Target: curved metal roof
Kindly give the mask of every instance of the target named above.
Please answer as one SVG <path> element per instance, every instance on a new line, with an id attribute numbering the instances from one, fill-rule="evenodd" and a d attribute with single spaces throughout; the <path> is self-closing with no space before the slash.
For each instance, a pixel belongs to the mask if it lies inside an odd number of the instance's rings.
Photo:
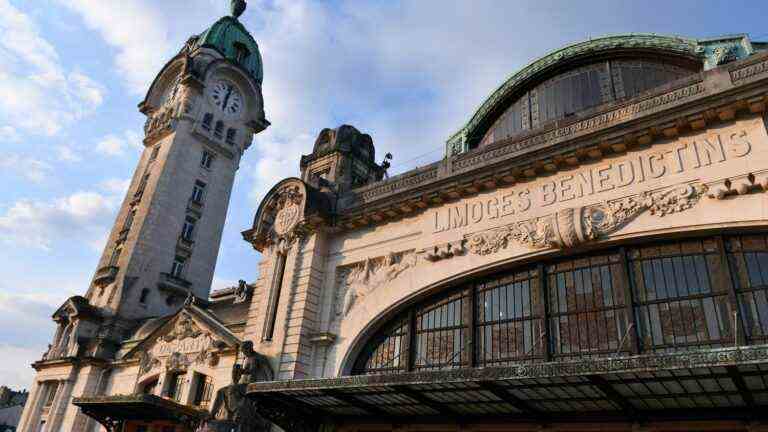
<path id="1" fill-rule="evenodd" d="M 655 51 L 660 54 L 686 58 L 702 62 L 706 69 L 717 66 L 718 62 L 708 58 L 716 55 L 713 48 L 721 46 L 733 51 L 735 58 L 743 58 L 755 51 L 749 40 L 744 34 L 723 36 L 719 38 L 699 39 L 643 33 L 632 33 L 600 37 L 576 43 L 557 49 L 530 63 L 514 74 L 498 87 L 480 106 L 466 124 L 449 138 L 447 142 L 449 150 L 456 145 L 462 146 L 461 151 L 467 151 L 466 143 L 468 139 L 479 139 L 492 122 L 494 116 L 499 113 L 514 94 L 521 91 L 533 81 L 558 68 L 586 57 L 620 51 Z"/>

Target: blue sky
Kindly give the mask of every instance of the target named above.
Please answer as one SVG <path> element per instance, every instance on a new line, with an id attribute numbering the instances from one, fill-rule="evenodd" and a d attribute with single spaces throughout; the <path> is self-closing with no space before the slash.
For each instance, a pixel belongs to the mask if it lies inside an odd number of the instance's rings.
<path id="1" fill-rule="evenodd" d="M 756 39 L 768 39 L 765 0 L 736 1 L 553 1 L 345 0 L 331 1 L 289 0 L 251 0 L 243 19 L 260 44 L 265 65 L 264 95 L 267 115 L 273 125 L 257 139 L 245 157 L 237 177 L 215 277 L 215 289 L 256 277 L 258 255 L 240 237 L 239 231 L 248 228 L 260 198 L 278 179 L 297 174 L 299 155 L 310 151 L 318 130 L 347 122 L 372 135 L 379 154 L 394 153 L 393 172 L 397 173 L 441 158 L 444 140 L 464 123 L 481 101 L 509 75 L 538 56 L 569 43 L 611 33 L 648 32 L 703 37 L 746 32 Z M 0 360 L 0 384 L 26 388 L 34 373 L 28 365 L 43 353 L 54 328 L 49 315 L 69 296 L 84 293 L 141 149 L 143 118 L 136 108 L 153 77 L 193 33 L 199 33 L 228 10 L 229 0 L 0 0 L 0 184 Z"/>

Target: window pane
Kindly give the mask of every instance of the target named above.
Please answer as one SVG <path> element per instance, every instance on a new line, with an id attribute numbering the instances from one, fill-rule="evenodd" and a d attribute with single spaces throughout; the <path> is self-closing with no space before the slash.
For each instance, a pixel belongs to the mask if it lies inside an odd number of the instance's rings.
<path id="1" fill-rule="evenodd" d="M 607 254 L 561 262 L 547 268 L 548 296 L 558 298 L 557 309 L 550 309 L 550 328 L 553 333 L 552 353 L 554 357 L 577 355 L 601 356 L 614 354 L 622 344 L 621 350 L 627 351 L 628 345 L 622 341 L 624 334 L 621 329 L 628 328 L 626 313 L 621 312 L 627 305 L 623 304 L 622 285 L 616 282 L 621 280 L 621 264 L 618 254 Z"/>
<path id="2" fill-rule="evenodd" d="M 702 346 L 719 346 L 727 341 L 731 331 L 723 331 L 721 312 L 715 310 L 725 307 L 724 313 L 728 315 L 725 279 L 721 277 L 724 271 L 714 242 L 710 240 L 697 240 L 683 242 L 667 243 L 659 246 L 636 248 L 629 251 L 630 276 L 635 298 L 641 342 L 644 350 L 663 351 L 685 350 Z M 712 281 L 722 279 L 716 286 Z M 644 291 L 654 295 L 643 296 Z"/>

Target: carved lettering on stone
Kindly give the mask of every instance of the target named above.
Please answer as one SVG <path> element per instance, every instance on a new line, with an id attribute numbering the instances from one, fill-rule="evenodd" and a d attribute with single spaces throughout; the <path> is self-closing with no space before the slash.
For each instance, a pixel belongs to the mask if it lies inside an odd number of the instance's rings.
<path id="1" fill-rule="evenodd" d="M 364 261 L 337 269 L 337 283 L 336 316 L 347 316 L 351 309 L 363 299 L 367 294 L 396 279 L 407 270 L 415 266 L 417 262 L 417 257 L 414 250 L 400 253 L 392 253 L 382 257 L 369 258 Z"/>
<path id="2" fill-rule="evenodd" d="M 601 194 L 640 187 L 649 182 L 687 173 L 693 174 L 727 162 L 745 158 L 752 154 L 755 144 L 746 129 L 733 130 L 701 134 L 643 152 L 627 155 L 570 173 L 543 179 L 535 183 L 521 185 L 457 203 L 435 208 L 430 216 L 430 228 L 434 234 L 459 229 L 470 230 L 473 225 L 491 221 L 496 225 L 504 224 L 512 229 L 512 236 L 522 238 L 521 242 L 537 244 L 547 242 L 545 229 L 529 219 L 529 214 L 535 209 L 561 205 L 577 200 L 595 197 Z M 567 224 L 570 220 L 566 212 L 555 217 L 561 222 Z"/>
<path id="3" fill-rule="evenodd" d="M 519 222 L 473 234 L 467 236 L 468 249 L 474 254 L 485 255 L 495 253 L 506 248 L 513 242 L 535 249 L 548 248 L 569 248 L 598 238 L 619 229 L 642 213 L 646 212 L 659 217 L 684 211 L 691 208 L 698 203 L 707 190 L 707 186 L 687 184 L 662 191 L 648 192 L 633 196 L 583 207 L 563 209 L 554 214 Z"/>

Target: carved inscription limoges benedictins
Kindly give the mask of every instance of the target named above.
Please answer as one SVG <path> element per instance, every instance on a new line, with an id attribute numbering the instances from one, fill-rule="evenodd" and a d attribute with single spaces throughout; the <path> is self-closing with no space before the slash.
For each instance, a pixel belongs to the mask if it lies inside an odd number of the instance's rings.
<path id="1" fill-rule="evenodd" d="M 525 219 L 532 209 L 539 209 L 580 199 L 623 188 L 642 187 L 644 183 L 678 174 L 716 165 L 734 159 L 744 158 L 752 152 L 753 146 L 745 129 L 717 134 L 712 134 L 678 142 L 659 150 L 635 153 L 586 169 L 538 182 L 532 186 L 523 185 L 480 198 L 442 207 L 434 210 L 431 216 L 432 229 L 434 233 L 468 227 L 486 221 L 495 220 L 502 223 Z"/>

